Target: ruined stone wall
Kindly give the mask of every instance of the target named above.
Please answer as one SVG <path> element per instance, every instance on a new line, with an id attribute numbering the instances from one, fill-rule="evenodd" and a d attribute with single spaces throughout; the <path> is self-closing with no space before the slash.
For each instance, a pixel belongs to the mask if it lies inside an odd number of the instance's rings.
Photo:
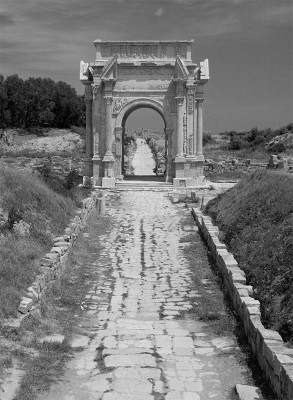
<path id="1" fill-rule="evenodd" d="M 23 157 L 17 157 L 1 156 L 0 161 L 3 164 L 16 169 L 26 169 L 34 170 L 38 167 L 50 162 L 52 167 L 52 172 L 53 172 L 59 175 L 64 176 L 68 174 L 70 170 L 75 169 L 78 171 L 80 176 L 84 175 L 85 168 L 83 159 L 79 159 L 57 156 L 37 158 Z"/>
<path id="2" fill-rule="evenodd" d="M 257 170 L 272 169 L 277 169 L 284 170 L 289 172 L 293 172 L 293 160 L 289 159 L 287 160 L 282 157 L 275 155 L 271 155 L 269 159 L 268 163 L 255 163 L 248 159 L 228 159 L 218 162 L 216 162 L 210 159 L 205 161 L 204 166 L 204 174 L 207 176 L 212 173 L 217 173 L 217 174 L 233 172 L 243 172 L 248 173 L 253 172 Z"/>
<path id="3" fill-rule="evenodd" d="M 53 248 L 39 260 L 39 272 L 35 279 L 22 298 L 18 310 L 22 315 L 27 313 L 38 303 L 42 296 L 49 287 L 60 278 L 67 265 L 68 257 L 72 246 L 79 233 L 85 226 L 90 216 L 95 210 L 99 195 L 97 192 L 93 192 L 91 196 L 83 201 L 82 209 L 79 209 L 74 216 L 65 230 L 64 235 L 53 239 Z"/>
<path id="4" fill-rule="evenodd" d="M 246 277 L 244 271 L 240 269 L 237 262 L 232 254 L 228 252 L 225 245 L 219 241 L 219 231 L 217 227 L 213 225 L 209 216 L 204 216 L 199 209 L 193 208 L 192 212 L 202 235 L 206 241 L 207 245 L 211 252 L 233 305 L 243 324 L 246 336 L 254 354 L 256 357 L 260 366 L 275 392 L 280 399 L 289 400 L 293 399 L 293 349 L 286 346 L 281 337 L 276 331 L 264 328 L 261 321 L 260 305 L 259 301 L 253 298 L 253 287 L 246 285 Z"/>

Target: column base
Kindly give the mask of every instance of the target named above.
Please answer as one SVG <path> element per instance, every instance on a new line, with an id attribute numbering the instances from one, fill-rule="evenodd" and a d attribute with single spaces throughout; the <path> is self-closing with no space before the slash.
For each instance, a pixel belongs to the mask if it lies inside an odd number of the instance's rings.
<path id="1" fill-rule="evenodd" d="M 115 180 L 114 169 L 114 164 L 115 160 L 113 154 L 107 154 L 107 152 L 103 158 L 104 170 L 104 177 L 107 178 L 114 178 Z"/>
<path id="2" fill-rule="evenodd" d="M 103 164 L 101 159 L 99 156 L 95 156 L 92 158 L 93 166 L 93 185 L 96 186 L 101 186 L 102 182 L 103 172 Z"/>
<path id="3" fill-rule="evenodd" d="M 115 187 L 116 180 L 115 177 L 103 177 L 102 180 L 102 187 L 107 187 L 111 188 Z"/>
<path id="4" fill-rule="evenodd" d="M 194 156 L 190 156 L 182 159 L 181 157 L 176 157 L 174 161 L 175 167 L 175 177 L 173 180 L 173 187 L 192 187 L 205 185 L 204 182 L 203 166 L 204 164 L 204 156 L 200 157 Z"/>
<path id="5" fill-rule="evenodd" d="M 205 176 L 198 176 L 194 178 L 174 178 L 173 181 L 173 187 L 178 188 L 182 188 L 180 187 L 187 188 L 206 187 L 207 185 Z"/>
<path id="6" fill-rule="evenodd" d="M 84 160 L 85 168 L 85 172 L 84 170 L 85 174 L 83 175 L 90 177 L 94 176 L 93 175 L 93 163 L 92 158 L 85 158 Z"/>

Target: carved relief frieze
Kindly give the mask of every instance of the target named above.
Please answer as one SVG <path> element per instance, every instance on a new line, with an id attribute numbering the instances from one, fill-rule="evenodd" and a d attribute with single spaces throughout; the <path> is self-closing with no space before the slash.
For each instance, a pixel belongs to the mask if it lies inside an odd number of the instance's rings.
<path id="1" fill-rule="evenodd" d="M 183 119 L 183 139 L 184 137 L 183 146 L 183 153 L 186 154 L 187 154 L 187 125 L 186 114 L 184 114 Z"/>
<path id="2" fill-rule="evenodd" d="M 116 157 L 121 157 L 122 155 L 122 127 L 116 127 L 115 130 L 115 149 Z"/>
<path id="3" fill-rule="evenodd" d="M 149 84 L 147 87 L 148 89 L 153 90 L 167 90 L 169 88 L 169 84 Z"/>
<path id="4" fill-rule="evenodd" d="M 188 95 L 187 98 L 187 106 L 188 114 L 192 114 L 193 113 L 194 105 L 194 96 L 192 95 Z"/>
<path id="5" fill-rule="evenodd" d="M 158 51 L 158 47 L 155 45 L 112 45 L 110 50 L 112 55 L 113 54 L 117 54 L 119 58 L 124 59 L 134 58 L 135 59 L 150 59 L 158 58 L 159 56 Z M 106 52 L 106 48 L 102 48 L 102 51 Z"/>
<path id="6" fill-rule="evenodd" d="M 191 136 L 189 136 L 188 141 L 188 154 L 191 155 L 193 154 L 193 137 Z"/>
<path id="7" fill-rule="evenodd" d="M 117 97 L 119 98 L 114 98 L 113 107 L 113 114 L 117 115 L 119 112 L 123 107 L 123 106 L 127 104 L 129 100 L 127 98 L 123 98 Z"/>
<path id="8" fill-rule="evenodd" d="M 186 45 L 179 43 L 175 46 L 175 55 L 178 56 L 185 58 L 186 56 Z"/>
<path id="9" fill-rule="evenodd" d="M 92 96 L 95 100 L 95 98 L 97 95 L 97 94 L 101 92 L 101 85 L 99 84 L 93 84 L 92 87 Z"/>
<path id="10" fill-rule="evenodd" d="M 161 58 L 166 58 L 167 56 L 167 46 L 163 44 L 161 46 L 161 50 L 160 52 Z"/>
<path id="11" fill-rule="evenodd" d="M 94 153 L 95 155 L 99 155 L 100 153 L 100 136 L 98 132 L 95 132 L 94 137 Z"/>

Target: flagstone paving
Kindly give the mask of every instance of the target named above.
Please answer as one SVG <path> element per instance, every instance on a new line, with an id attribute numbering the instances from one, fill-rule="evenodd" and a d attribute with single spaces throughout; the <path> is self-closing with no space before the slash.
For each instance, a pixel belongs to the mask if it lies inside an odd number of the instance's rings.
<path id="1" fill-rule="evenodd" d="M 98 254 L 93 251 L 92 262 L 84 266 L 88 289 L 82 305 L 80 325 L 91 339 L 88 341 L 79 336 L 74 342 L 82 344 L 79 350 L 67 366 L 64 378 L 47 393 L 38 398 L 45 400 L 195 400 L 215 399 L 220 400 L 235 399 L 234 388 L 236 383 L 247 384 L 249 372 L 238 360 L 237 354 L 239 350 L 235 337 L 218 337 L 208 329 L 208 323 L 199 320 L 196 307 L 201 300 L 198 288 L 194 286 L 194 277 L 197 273 L 196 269 L 192 269 L 185 255 L 183 238 L 191 232 L 196 234 L 197 257 L 194 265 L 209 267 L 206 250 L 192 221 L 189 226 L 182 227 L 181 220 L 191 214 L 182 204 L 174 205 L 166 194 L 158 192 L 127 192 L 122 194 L 120 199 L 110 200 L 106 218 L 112 219 L 111 232 L 95 237 L 92 233 L 88 239 L 94 244 L 98 242 L 104 249 Z M 203 279 L 202 283 L 209 291 L 208 280 Z"/>

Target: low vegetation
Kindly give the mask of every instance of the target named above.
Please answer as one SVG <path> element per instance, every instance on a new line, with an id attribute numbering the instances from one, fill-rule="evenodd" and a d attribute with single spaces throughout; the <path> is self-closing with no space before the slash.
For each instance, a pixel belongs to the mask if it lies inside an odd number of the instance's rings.
<path id="1" fill-rule="evenodd" d="M 248 278 L 248 283 L 253 285 L 255 292 L 255 297 L 260 301 L 261 305 L 263 322 L 266 327 L 277 330 L 285 340 L 293 343 L 293 276 L 292 271 L 293 249 L 293 176 L 275 171 L 260 171 L 249 175 L 245 176 L 236 186 L 208 203 L 206 210 L 212 217 L 221 230 L 221 237 L 246 273 Z"/>
<path id="2" fill-rule="evenodd" d="M 254 162 L 266 162 L 271 154 L 282 154 L 289 157 L 293 155 L 293 124 L 290 123 L 285 126 L 275 130 L 269 128 L 261 130 L 256 127 L 249 130 L 240 132 L 234 130 L 212 134 L 206 132 L 203 136 L 204 154 L 207 159 L 212 159 L 217 162 L 227 158 L 240 158 L 249 159 Z"/>
<path id="3" fill-rule="evenodd" d="M 0 212 L 1 216 L 0 227 L 0 317 L 7 317 L 15 313 L 23 291 L 33 280 L 37 271 L 37 259 L 52 246 L 52 237 L 62 234 L 77 205 L 71 196 L 63 196 L 50 189 L 42 178 L 36 173 L 32 174 L 28 171 L 14 170 L 6 167 L 0 167 Z M 73 186 L 74 176 L 70 176 L 65 184 Z M 63 192 L 71 193 L 64 186 Z M 61 182 L 55 188 L 60 189 Z"/>

